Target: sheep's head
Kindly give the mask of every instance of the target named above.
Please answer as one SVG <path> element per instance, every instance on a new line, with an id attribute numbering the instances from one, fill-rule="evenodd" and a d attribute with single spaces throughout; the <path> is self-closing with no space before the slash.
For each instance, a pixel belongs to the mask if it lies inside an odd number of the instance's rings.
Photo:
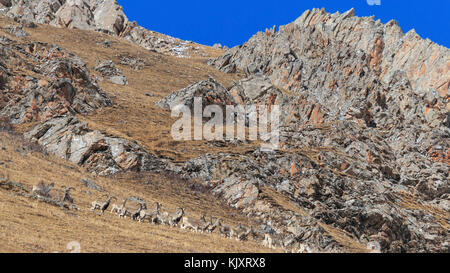
<path id="1" fill-rule="evenodd" d="M 183 217 L 184 215 L 184 209 L 183 208 L 179 208 L 177 211 L 177 215 L 180 217 Z"/>

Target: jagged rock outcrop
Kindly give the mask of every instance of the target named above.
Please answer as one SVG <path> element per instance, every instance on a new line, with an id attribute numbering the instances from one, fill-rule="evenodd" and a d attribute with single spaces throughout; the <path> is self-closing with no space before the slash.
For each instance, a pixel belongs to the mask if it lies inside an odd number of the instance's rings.
<path id="1" fill-rule="evenodd" d="M 213 188 L 212 192 L 226 200 L 229 205 L 242 210 L 255 220 L 270 227 L 278 234 L 285 237 L 294 236 L 300 241 L 316 251 L 346 251 L 324 231 L 318 231 L 314 237 L 304 236 L 317 228 L 318 222 L 330 225 L 348 233 L 350 238 L 364 245 L 376 242 L 384 252 L 427 252 L 431 251 L 448 252 L 446 215 L 450 212 L 445 205 L 449 190 L 447 173 L 441 172 L 446 169 L 442 164 L 430 161 L 424 163 L 424 173 L 414 178 L 428 180 L 424 191 L 418 186 L 411 188 L 396 181 L 401 177 L 397 172 L 401 166 L 391 166 L 389 159 L 395 155 L 387 149 L 386 141 L 379 139 L 374 141 L 376 146 L 369 147 L 365 142 L 356 140 L 363 138 L 357 125 L 345 121 L 331 130 L 320 130 L 311 128 L 304 133 L 307 137 L 301 140 L 313 144 L 311 149 L 305 147 L 268 153 L 257 150 L 250 154 L 240 155 L 230 154 L 207 155 L 188 161 L 178 172 L 188 178 L 194 178 Z M 266 195 L 266 188 L 270 188 L 303 210 L 305 215 L 295 210 L 278 207 L 274 207 Z M 417 209 L 422 206 L 428 206 L 430 210 L 423 210 L 419 218 Z M 323 138 L 330 146 L 320 147 Z M 406 200 L 415 205 L 410 207 L 406 206 Z M 344 147 L 338 145 L 339 141 L 345 141 Z M 433 180 L 425 177 L 432 172 Z M 311 225 L 304 225 L 307 218 Z M 432 203 L 424 200 L 433 199 Z"/>
<path id="2" fill-rule="evenodd" d="M 122 7 L 118 5 L 116 1 L 104 1 L 95 0 L 96 3 L 90 5 L 95 7 L 93 12 L 94 20 L 96 23 L 96 28 L 105 31 L 118 35 L 123 32 L 125 27 L 128 22 L 127 18 L 123 11 Z"/>
<path id="3" fill-rule="evenodd" d="M 2 4 L 7 7 L 6 14 L 12 17 L 16 17 L 20 20 L 27 20 L 42 24 L 48 24 L 56 26 L 89 30 L 97 30 L 118 35 L 122 32 L 128 20 L 123 12 L 122 7 L 118 5 L 115 0 L 42 0 L 38 1 L 34 0 L 14 0 Z"/>
<path id="4" fill-rule="evenodd" d="M 95 70 L 101 74 L 102 76 L 107 78 L 110 82 L 121 85 L 127 85 L 128 83 L 127 78 L 123 75 L 121 70 L 116 67 L 112 60 L 108 60 L 104 62 L 99 62 L 97 66 L 93 69 Z"/>
<path id="5" fill-rule="evenodd" d="M 182 105 L 186 106 L 190 109 L 194 109 L 194 97 L 201 97 L 202 99 L 203 106 L 212 104 L 225 106 L 226 105 L 234 105 L 235 103 L 233 98 L 226 88 L 225 88 L 219 83 L 214 79 L 211 76 L 208 80 L 202 81 L 191 85 L 185 88 L 172 93 L 165 98 L 157 102 L 157 105 L 162 108 L 168 110 L 172 109 L 178 105 Z"/>
<path id="6" fill-rule="evenodd" d="M 18 38 L 23 38 L 29 35 L 23 28 L 22 26 L 8 26 L 6 29 L 8 32 L 12 34 Z"/>
<path id="7" fill-rule="evenodd" d="M 110 99 L 91 77 L 86 64 L 78 57 L 57 46 L 40 43 L 19 43 L 4 39 L 1 43 L 0 59 L 3 71 L 2 97 L 0 103 L 0 115 L 9 117 L 12 123 L 21 123 L 35 121 L 44 121 L 53 117 L 68 114 L 86 114 L 98 108 L 112 104 Z M 19 66 L 32 72 L 37 76 L 29 76 L 13 75 L 13 71 Z"/>
<path id="8" fill-rule="evenodd" d="M 12 3 L 12 1 L 10 0 L 1 0 L 0 3 L 2 5 L 5 7 L 11 7 Z"/>
<path id="9" fill-rule="evenodd" d="M 417 35 L 413 29 L 405 35 L 396 22 L 392 20 L 386 24 L 374 21 L 372 17 L 355 17 L 353 9 L 343 14 L 329 14 L 324 10 L 315 9 L 307 11 L 293 23 L 279 27 L 279 32 L 274 28 L 265 32 L 259 32 L 243 45 L 231 49 L 223 56 L 210 63 L 223 71 L 233 71 L 237 68 L 250 74 L 261 72 L 269 76 L 275 85 L 291 90 L 300 91 L 310 88 L 344 89 L 357 83 L 361 80 L 369 80 L 373 78 L 383 82 L 390 82 L 398 71 L 404 71 L 413 89 L 434 89 L 444 98 L 448 96 L 449 80 L 449 49 L 438 45 L 428 40 L 424 40 Z"/>
<path id="10" fill-rule="evenodd" d="M 261 74 L 270 79 L 270 83 L 265 79 L 255 81 L 264 89 L 271 85 L 283 91 L 282 97 L 288 95 L 291 99 L 286 102 L 278 101 L 287 117 L 285 125 L 300 129 L 304 124 L 313 123 L 319 124 L 344 120 L 352 120 L 362 125 L 365 130 L 376 128 L 375 133 L 390 140 L 390 148 L 398 153 L 396 160 L 404 162 L 405 150 L 417 153 L 416 158 L 425 155 L 430 159 L 449 164 L 449 145 L 447 137 L 449 128 L 449 114 L 450 50 L 420 38 L 413 30 L 404 35 L 394 20 L 384 25 L 372 18 L 360 18 L 354 16 L 354 9 L 342 14 L 329 14 L 322 10 L 315 9 L 306 12 L 293 23 L 280 27 L 279 32 L 274 28 L 257 34 L 243 45 L 232 49 L 211 63 L 223 71 L 232 72 L 239 69 L 254 77 Z"/>
<path id="11" fill-rule="evenodd" d="M 84 167 L 91 172 L 100 175 L 110 175 L 124 171 L 155 171 L 160 170 L 167 165 L 164 161 L 156 158 L 148 153 L 137 144 L 124 139 L 108 136 L 98 131 L 89 129 L 86 123 L 80 122 L 76 117 L 70 116 L 57 117 L 39 124 L 24 134 L 25 138 L 36 141 L 46 149 L 50 153 Z"/>
<path id="12" fill-rule="evenodd" d="M 132 68 L 137 71 L 141 70 L 145 67 L 150 66 L 150 65 L 147 61 L 136 56 L 128 55 L 130 54 L 123 54 L 119 56 L 120 60 L 120 64 L 123 65 L 128 66 Z"/>
<path id="13" fill-rule="evenodd" d="M 91 130 L 86 123 L 82 123 L 75 114 L 87 114 L 102 107 L 107 107 L 112 105 L 110 98 L 99 86 L 91 76 L 86 64 L 78 57 L 57 46 L 37 42 L 23 43 L 2 37 L 0 41 L 0 72 L 1 86 L 0 117 L 5 117 L 12 123 L 21 124 L 33 122 L 37 123 L 33 128 L 24 133 L 25 138 L 37 142 L 48 152 L 62 158 L 84 167 L 93 173 L 100 175 L 109 175 L 124 171 L 159 171 L 170 164 L 155 157 L 147 152 L 136 143 L 123 139 L 107 135 L 99 131 Z M 17 74 L 18 67 L 23 71 L 28 75 Z M 109 70 L 104 67 L 100 69 L 105 75 Z"/>
<path id="14" fill-rule="evenodd" d="M 12 0 L 1 3 L 4 7 L 1 12 L 22 22 L 33 22 L 60 27 L 99 31 L 123 38 L 133 43 L 135 43 L 149 50 L 181 57 L 200 56 L 205 56 L 207 55 L 200 45 L 178 39 L 148 30 L 142 27 L 138 26 L 136 22 L 130 22 L 124 13 L 123 8 L 118 4 L 116 0 Z"/>
<path id="15" fill-rule="evenodd" d="M 190 179 L 195 179 L 212 188 L 212 192 L 226 200 L 229 205 L 242 210 L 265 226 L 270 222 L 270 229 L 283 238 L 288 238 L 292 236 L 303 243 L 312 251 L 346 251 L 343 247 L 324 230 L 319 223 L 329 224 L 346 232 L 361 245 L 376 244 L 382 252 L 407 252 L 448 251 L 448 246 L 445 215 L 449 212 L 447 204 L 450 191 L 448 180 L 449 166 L 445 159 L 437 161 L 429 151 L 435 149 L 448 150 L 450 131 L 440 123 L 428 122 L 422 115 L 421 109 L 427 105 L 423 96 L 412 92 L 409 82 L 398 80 L 383 88 L 395 90 L 383 98 L 392 105 L 385 106 L 385 112 L 367 121 L 365 115 L 352 107 L 346 117 L 330 111 L 328 115 L 321 115 L 315 106 L 309 102 L 314 95 L 313 91 L 301 95 L 279 89 L 263 74 L 256 74 L 233 84 L 228 90 L 212 79 L 194 84 L 170 95 L 157 104 L 168 110 L 178 103 L 192 107 L 193 96 L 200 96 L 209 103 L 221 104 L 224 100 L 206 99 L 216 97 L 218 92 L 232 97 L 233 104 L 253 104 L 280 105 L 282 110 L 281 146 L 278 151 L 270 153 L 257 150 L 250 154 L 228 154 L 206 155 L 189 161 L 174 171 Z M 310 216 L 300 215 L 290 210 L 273 207 L 262 192 L 267 186 L 295 203 Z M 417 206 L 433 206 L 438 213 L 418 218 L 415 210 L 404 206 L 404 197 L 416 198 Z M 322 99 L 323 109 L 333 109 L 339 101 Z M 405 96 L 414 107 L 398 107 Z M 429 224 L 430 217 L 436 219 L 437 224 Z M 361 103 L 367 102 L 371 97 L 362 97 Z M 440 97 L 435 101 L 443 103 Z M 311 224 L 305 225 L 306 220 Z"/>
<path id="16" fill-rule="evenodd" d="M 277 218 L 273 213 L 264 214 L 267 207 L 262 197 L 234 189 L 247 188 L 249 184 L 261 189 L 267 186 L 288 197 L 315 219 L 348 232 L 363 244 L 376 243 L 383 252 L 448 251 L 448 214 L 450 150 L 449 108 L 450 50 L 420 38 L 413 30 L 404 35 L 394 20 L 384 25 L 370 18 L 354 17 L 354 9 L 342 14 L 328 14 L 323 10 L 316 9 L 306 12 L 293 23 L 256 34 L 246 44 L 231 49 L 219 58 L 211 60 L 210 64 L 227 73 L 243 71 L 249 76 L 229 89 L 236 101 L 243 104 L 253 103 L 278 104 L 282 110 L 282 122 L 280 148 L 274 154 L 255 151 L 252 155 L 209 155 L 189 161 L 181 172 L 190 177 L 197 177 L 213 183 L 215 192 L 225 198 L 231 205 L 246 204 L 243 208 L 265 222 L 283 223 L 275 228 L 280 234 L 290 234 L 299 223 L 287 216 Z M 419 216 L 415 208 L 431 208 L 423 215 Z M 314 241 L 299 238 L 309 244 L 318 244 Z"/>

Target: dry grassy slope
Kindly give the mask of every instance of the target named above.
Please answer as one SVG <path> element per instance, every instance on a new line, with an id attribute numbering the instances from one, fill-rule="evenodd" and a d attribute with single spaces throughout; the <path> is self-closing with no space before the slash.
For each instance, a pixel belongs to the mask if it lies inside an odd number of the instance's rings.
<path id="1" fill-rule="evenodd" d="M 72 195 L 80 211 L 69 211 L 32 199 L 18 195 L 13 191 L 0 187 L 0 252 L 67 252 L 66 245 L 72 241 L 78 241 L 81 245 L 81 252 L 260 252 L 269 251 L 255 241 L 241 242 L 221 238 L 217 232 L 211 235 L 194 233 L 175 228 L 156 226 L 146 223 L 136 223 L 128 219 L 122 220 L 108 212 L 101 216 L 89 210 L 90 203 L 96 199 L 101 199 L 102 193 L 89 189 L 80 183 L 80 179 L 87 178 L 102 186 L 106 191 L 119 197 L 138 196 L 150 202 L 160 201 L 166 210 L 172 212 L 179 206 L 185 207 L 187 212 L 197 218 L 201 212 L 224 218 L 225 223 L 235 225 L 239 222 L 250 224 L 238 211 L 233 210 L 208 193 L 201 193 L 193 191 L 173 178 L 169 180 L 163 176 L 151 174 L 134 175 L 130 174 L 111 178 L 93 177 L 81 168 L 59 159 L 36 152 L 19 153 L 23 145 L 20 137 L 0 132 L 0 146 L 6 149 L 0 149 L 0 181 L 4 178 L 23 184 L 26 190 L 31 191 L 32 187 L 42 179 L 55 182 L 54 196 L 58 197 L 62 195 L 62 186 L 71 186 L 76 188 Z M 146 186 L 143 181 L 152 181 Z M 130 208 L 137 205 L 130 203 Z"/>
<path id="2" fill-rule="evenodd" d="M 231 75 L 223 73 L 207 65 L 206 58 L 178 58 L 149 51 L 141 47 L 118 38 L 91 31 L 86 31 L 55 28 L 50 26 L 40 25 L 35 29 L 26 29 L 31 35 L 22 40 L 37 41 L 56 44 L 81 57 L 87 64 L 92 74 L 101 76 L 92 69 L 97 65 L 98 61 L 113 60 L 118 68 L 123 71 L 129 82 L 129 86 L 120 86 L 105 81 L 98 84 L 111 96 L 114 106 L 110 108 L 104 108 L 95 113 L 81 119 L 88 122 L 91 128 L 98 129 L 120 137 L 135 140 L 148 151 L 157 155 L 165 156 L 177 161 L 183 161 L 207 152 L 211 153 L 225 151 L 229 151 L 229 148 L 222 149 L 213 147 L 205 142 L 173 142 L 170 133 L 173 122 L 170 117 L 170 112 L 162 110 L 155 106 L 155 102 L 175 91 L 212 76 L 225 86 L 230 86 L 234 80 L 240 79 L 244 75 Z M 130 67 L 119 64 L 121 55 L 137 56 L 150 64 L 138 72 Z M 223 53 L 221 49 L 207 48 L 208 54 L 213 58 Z M 107 48 L 96 43 L 107 39 L 112 42 L 112 48 Z M 3 26 L 7 25 L 9 20 L 5 18 L 0 18 L 0 24 Z M 236 149 L 236 152 L 241 152 L 249 147 L 244 146 Z M 149 97 L 144 94 L 150 92 L 156 97 Z"/>
<path id="3" fill-rule="evenodd" d="M 177 229 L 135 223 L 128 220 L 120 220 L 109 213 L 102 217 L 91 212 L 88 208 L 93 200 L 100 199 L 103 194 L 84 187 L 79 180 L 83 178 L 88 178 L 100 185 L 110 193 L 122 198 L 130 196 L 138 196 L 152 203 L 158 200 L 166 210 L 173 212 L 178 206 L 183 206 L 190 215 L 198 218 L 202 212 L 222 218 L 226 224 L 235 225 L 239 222 L 250 224 L 244 216 L 208 193 L 202 193 L 191 190 L 176 179 L 153 174 L 125 174 L 111 178 L 93 177 L 83 169 L 54 157 L 35 153 L 23 155 L 15 149 L 23 147 L 22 138 L 0 131 L 0 145 L 6 149 L 0 152 L 0 173 L 0 179 L 7 178 L 12 181 L 22 183 L 28 191 L 42 180 L 56 182 L 55 194 L 62 195 L 61 186 L 76 187 L 73 196 L 80 211 L 66 211 L 42 202 L 17 195 L 10 191 L 0 187 L 0 252 L 68 252 L 65 248 L 68 242 L 79 241 L 83 252 L 254 252 L 269 251 L 254 241 L 239 243 L 233 240 L 222 239 L 217 233 L 210 235 L 195 234 Z M 130 85 L 125 87 L 105 83 L 101 84 L 104 89 L 113 99 L 115 106 L 111 108 L 102 110 L 88 117 L 79 117 L 89 122 L 90 128 L 99 129 L 118 136 L 136 140 L 154 154 L 175 155 L 183 153 L 183 149 L 192 148 L 193 154 L 212 149 L 204 145 L 198 152 L 193 144 L 176 146 L 168 141 L 170 126 L 167 114 L 154 106 L 155 101 L 173 91 L 212 75 L 225 84 L 230 84 L 233 78 L 207 67 L 202 59 L 180 59 L 151 52 L 129 43 L 109 36 L 94 32 L 62 29 L 39 25 L 37 29 L 25 29 L 31 35 L 21 40 L 28 41 L 37 41 L 56 44 L 81 57 L 88 65 L 91 70 L 100 61 L 111 59 L 118 63 L 118 54 L 134 55 L 146 60 L 151 65 L 138 72 L 124 66 L 117 65 L 129 79 Z M 6 18 L 0 16 L 0 34 L 17 41 L 17 39 L 4 31 L 5 26 L 14 23 Z M 113 48 L 104 48 L 96 43 L 108 39 L 113 42 Z M 156 99 L 145 96 L 146 91 L 157 95 Z M 211 56 L 221 53 L 211 48 Z M 147 180 L 152 182 L 146 185 Z"/>

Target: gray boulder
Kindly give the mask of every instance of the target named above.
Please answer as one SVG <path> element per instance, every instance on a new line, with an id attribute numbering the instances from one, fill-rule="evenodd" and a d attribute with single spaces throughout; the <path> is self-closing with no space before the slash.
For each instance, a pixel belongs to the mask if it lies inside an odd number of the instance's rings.
<path id="1" fill-rule="evenodd" d="M 116 67 L 112 60 L 108 60 L 104 62 L 99 62 L 97 66 L 93 69 L 95 70 L 100 73 L 100 74 L 111 82 L 120 85 L 128 85 L 128 83 L 127 78 L 123 75 L 121 70 Z"/>
<path id="2" fill-rule="evenodd" d="M 213 78 L 209 76 L 209 79 L 204 81 L 199 82 L 191 85 L 185 88 L 172 93 L 165 98 L 157 102 L 158 106 L 164 109 L 169 110 L 178 105 L 186 105 L 189 109 L 193 109 L 194 105 L 194 97 L 202 97 L 203 106 L 206 105 L 214 104 L 223 106 L 228 105 L 234 105 L 235 101 L 233 97 L 226 88 L 225 88 Z"/>

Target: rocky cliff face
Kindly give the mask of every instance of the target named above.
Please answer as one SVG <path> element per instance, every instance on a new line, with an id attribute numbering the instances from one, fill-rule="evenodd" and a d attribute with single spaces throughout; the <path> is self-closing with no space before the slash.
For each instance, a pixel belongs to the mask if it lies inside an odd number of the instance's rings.
<path id="1" fill-rule="evenodd" d="M 115 36 L 119 36 L 129 41 L 137 44 L 147 49 L 180 57 L 205 56 L 206 54 L 200 45 L 174 38 L 169 36 L 154 32 L 138 26 L 136 22 L 130 22 L 124 13 L 122 7 L 118 4 L 116 0 L 6 0 L 0 2 L 1 12 L 20 21 L 27 21 L 42 24 L 48 24 L 53 26 L 86 30 L 93 30 L 108 33 Z"/>
<path id="2" fill-rule="evenodd" d="M 447 233 L 448 221 L 433 215 L 436 225 L 429 223 L 412 208 L 406 208 L 399 196 L 408 196 L 424 206 L 438 205 L 444 215 L 449 213 L 449 182 L 450 147 L 449 112 L 450 50 L 420 37 L 413 31 L 404 34 L 394 20 L 384 25 L 370 18 L 354 17 L 354 9 L 342 14 L 330 14 L 318 9 L 306 12 L 293 23 L 255 34 L 246 44 L 228 50 L 226 54 L 209 62 L 226 73 L 245 72 L 248 77 L 228 89 L 235 100 L 244 103 L 277 104 L 281 106 L 283 123 L 281 148 L 271 155 L 257 151 L 250 155 L 235 156 L 231 154 L 201 157 L 185 164 L 184 171 L 187 175 L 218 183 L 214 191 L 227 199 L 230 205 L 246 209 L 252 217 L 260 217 L 271 222 L 275 231 L 286 235 L 295 230 L 297 238 L 313 233 L 314 225 L 306 227 L 293 216 L 269 207 L 261 193 L 268 186 L 293 200 L 316 220 L 329 223 L 351 233 L 362 243 L 379 246 L 381 251 L 448 251 L 450 242 L 441 235 Z M 327 241 L 322 231 L 315 239 L 301 238 L 321 250 L 333 250 L 333 243 L 322 244 Z"/>
<path id="3" fill-rule="evenodd" d="M 128 171 L 142 172 L 143 171 L 157 171 L 168 165 L 164 160 L 158 159 L 148 153 L 137 144 L 133 142 L 113 136 L 109 136 L 99 131 L 90 129 L 87 124 L 82 122 L 77 118 L 71 115 L 66 115 L 48 120 L 39 124 L 24 134 L 25 138 L 35 141 L 42 145 L 47 151 L 63 159 L 67 160 L 85 168 L 91 172 L 103 176 L 112 175 L 119 172 Z"/>
<path id="4" fill-rule="evenodd" d="M 84 167 L 94 173 L 101 175 L 109 175 L 128 170 L 138 171 L 155 170 L 161 169 L 161 165 L 167 166 L 163 160 L 156 159 L 137 144 L 127 140 L 105 134 L 89 128 L 87 124 L 80 121 L 75 115 L 85 115 L 103 107 L 113 106 L 110 98 L 100 87 L 92 76 L 86 64 L 77 56 L 56 45 L 34 42 L 15 41 L 2 36 L 0 40 L 0 100 L 0 117 L 6 117 L 8 121 L 14 124 L 29 124 L 34 122 L 35 126 L 25 133 L 25 138 L 37 142 L 50 153 Z"/>
<path id="5" fill-rule="evenodd" d="M 41 24 L 49 24 L 55 26 L 81 29 L 88 30 L 98 30 L 111 33 L 117 35 L 121 33 L 128 22 L 129 21 L 116 1 L 105 0 L 101 1 L 95 0 L 90 1 L 76 0 L 46 0 L 42 1 L 24 0 L 14 0 L 10 1 L 3 1 L 4 8 L 3 12 L 14 18 L 31 21 Z"/>
<path id="6" fill-rule="evenodd" d="M 57 46 L 40 43 L 19 43 L 3 37 L 1 41 L 0 59 L 2 64 L 2 100 L 0 104 L 0 115 L 9 117 L 12 123 L 41 122 L 64 114 L 87 114 L 98 108 L 111 105 L 111 101 L 91 76 L 86 64 L 78 57 Z M 37 77 L 17 75 L 13 72 L 19 67 L 23 70 L 32 71 Z"/>
<path id="7" fill-rule="evenodd" d="M 405 35 L 396 22 L 392 20 L 386 24 L 374 21 L 373 17 L 362 18 L 354 16 L 354 9 L 342 14 L 329 14 L 324 10 L 315 9 L 307 11 L 293 23 L 284 26 L 280 26 L 279 31 L 273 29 L 258 33 L 243 45 L 230 50 L 222 57 L 212 62 L 215 66 L 224 71 L 233 72 L 236 68 L 251 74 L 261 72 L 269 76 L 275 85 L 288 89 L 298 91 L 322 88 L 334 90 L 340 90 L 352 87 L 356 88 L 355 84 L 368 86 L 370 80 L 374 78 L 380 82 L 388 83 L 394 79 L 398 71 L 402 71 L 414 90 L 433 89 L 443 98 L 448 97 L 449 81 L 449 49 L 440 46 L 429 40 L 424 40 L 417 35 L 413 29 Z"/>

